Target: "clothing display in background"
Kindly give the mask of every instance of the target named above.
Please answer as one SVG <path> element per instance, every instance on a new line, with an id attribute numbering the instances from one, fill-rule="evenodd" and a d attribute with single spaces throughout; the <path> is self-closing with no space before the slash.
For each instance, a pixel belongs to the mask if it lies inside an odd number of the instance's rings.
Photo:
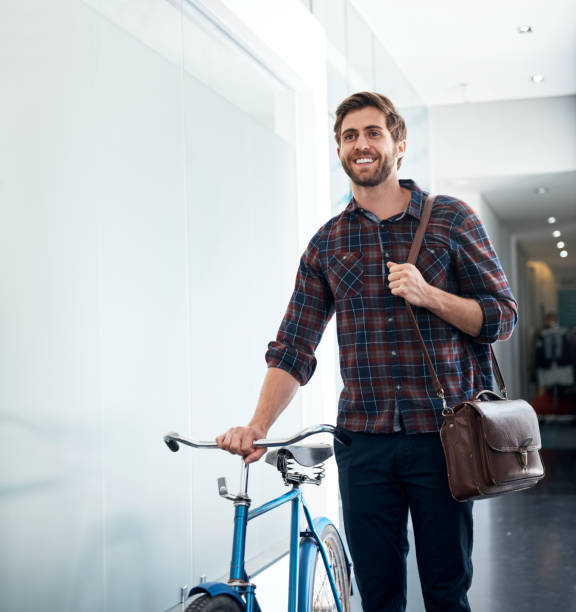
<path id="1" fill-rule="evenodd" d="M 576 330 L 562 327 L 554 323 L 539 331 L 536 341 L 534 372 L 534 381 L 538 384 L 540 392 L 533 402 L 534 407 L 539 415 L 567 415 L 576 416 Z"/>
<path id="2" fill-rule="evenodd" d="M 538 386 L 545 388 L 551 388 L 555 386 L 574 386 L 574 364 L 570 354 L 574 352 L 569 346 L 573 341 L 574 334 L 569 334 L 567 329 L 559 326 L 554 326 L 542 330 L 538 337 L 536 347 L 536 369 Z"/>

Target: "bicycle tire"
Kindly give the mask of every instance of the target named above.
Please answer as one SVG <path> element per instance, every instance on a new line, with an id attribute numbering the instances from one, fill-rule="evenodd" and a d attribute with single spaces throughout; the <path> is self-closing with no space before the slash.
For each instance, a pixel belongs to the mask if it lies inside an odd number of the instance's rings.
<path id="1" fill-rule="evenodd" d="M 212 597 L 208 594 L 204 594 L 192 602 L 185 610 L 185 612 L 242 612 L 243 610 L 239 603 L 232 598 L 226 595 L 219 595 Z"/>
<path id="2" fill-rule="evenodd" d="M 302 556 L 313 555 L 302 567 L 306 572 L 301 583 L 302 605 L 298 608 L 305 612 L 336 612 L 337 608 L 319 547 L 313 541 L 310 549 L 310 540 L 308 537 L 307 550 L 302 550 L 304 540 L 301 544 Z M 343 612 L 349 612 L 351 589 L 350 574 L 346 556 L 339 533 L 332 523 L 324 519 L 322 529 L 319 535 L 320 540 L 324 546 L 335 583 L 341 606 Z"/>

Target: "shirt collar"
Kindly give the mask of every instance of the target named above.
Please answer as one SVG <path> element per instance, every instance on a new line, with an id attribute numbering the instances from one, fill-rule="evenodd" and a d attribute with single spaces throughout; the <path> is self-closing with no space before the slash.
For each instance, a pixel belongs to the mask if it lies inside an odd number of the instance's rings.
<path id="1" fill-rule="evenodd" d="M 428 194 L 420 189 L 414 181 L 410 179 L 400 179 L 399 182 L 401 187 L 411 190 L 411 197 L 407 207 L 405 213 L 401 213 L 400 217 L 404 216 L 404 214 L 408 214 L 418 220 L 420 220 L 421 215 L 424 202 Z M 359 206 L 353 196 L 344 212 L 350 215 L 357 214 L 360 210 Z"/>

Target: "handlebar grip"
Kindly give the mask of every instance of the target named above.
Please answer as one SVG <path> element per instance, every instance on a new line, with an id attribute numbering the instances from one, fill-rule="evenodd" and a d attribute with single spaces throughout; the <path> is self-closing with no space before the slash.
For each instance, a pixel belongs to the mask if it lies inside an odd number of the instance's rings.
<path id="1" fill-rule="evenodd" d="M 175 452 L 179 451 L 179 445 L 177 441 L 171 438 L 165 436 L 164 440 L 166 444 L 171 451 Z"/>

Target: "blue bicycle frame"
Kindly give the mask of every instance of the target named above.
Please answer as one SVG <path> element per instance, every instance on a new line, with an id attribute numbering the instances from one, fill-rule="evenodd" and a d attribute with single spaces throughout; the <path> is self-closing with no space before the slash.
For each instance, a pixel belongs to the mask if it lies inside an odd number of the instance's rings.
<path id="1" fill-rule="evenodd" d="M 234 502 L 235 510 L 232 555 L 228 584 L 215 582 L 203 583 L 191 589 L 189 596 L 201 593 L 205 593 L 212 597 L 226 595 L 234 599 L 245 612 L 261 612 L 255 593 L 255 586 L 249 581 L 245 568 L 245 550 L 247 527 L 248 522 L 287 503 L 291 503 L 291 517 L 289 561 L 289 591 L 288 612 L 297 612 L 306 610 L 311 597 L 310 589 L 314 586 L 309 579 L 317 558 L 317 549 L 321 555 L 337 610 L 343 612 L 327 553 L 321 539 L 322 532 L 326 526 L 331 524 L 327 518 L 312 519 L 298 484 L 293 484 L 292 490 L 250 511 L 251 501 L 247 494 L 249 466 L 242 461 L 243 466 L 240 491 L 236 496 L 228 494 L 225 479 L 219 479 L 219 491 L 221 496 Z M 295 443 L 311 435 L 319 433 L 330 433 L 347 445 L 346 437 L 333 426 L 324 424 L 310 427 L 284 440 L 255 440 L 253 446 L 280 447 Z M 199 448 L 219 448 L 215 442 L 202 442 L 183 437 L 173 432 L 164 436 L 164 440 L 170 450 L 177 452 L 180 443 Z M 302 508 L 308 529 L 300 533 L 300 512 Z M 347 569 L 349 575 L 351 566 L 346 557 Z"/>
<path id="2" fill-rule="evenodd" d="M 246 494 L 249 466 L 244 466 L 241 492 L 236 496 L 222 495 L 234 500 L 235 510 L 232 555 L 228 585 L 217 583 L 204 583 L 192 589 L 190 595 L 205 591 L 213 596 L 220 594 L 229 594 L 244 607 L 246 612 L 261 612 L 256 598 L 254 585 L 249 583 L 245 569 L 245 549 L 247 526 L 249 521 L 287 503 L 291 503 L 291 517 L 289 561 L 289 591 L 288 612 L 297 612 L 304 609 L 305 587 L 306 572 L 299 572 L 300 548 L 300 538 L 304 536 L 310 538 L 312 545 L 317 546 L 322 557 L 338 612 L 342 610 L 330 564 L 319 534 L 327 519 L 313 521 L 299 487 L 295 485 L 291 491 L 249 511 L 251 501 Z M 300 533 L 300 511 L 302 507 L 307 526 L 307 531 Z"/>

